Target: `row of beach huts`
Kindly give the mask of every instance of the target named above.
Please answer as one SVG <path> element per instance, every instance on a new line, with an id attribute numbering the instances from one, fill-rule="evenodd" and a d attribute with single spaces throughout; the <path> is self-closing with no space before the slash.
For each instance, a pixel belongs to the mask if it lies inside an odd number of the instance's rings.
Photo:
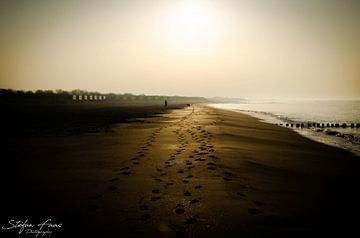
<path id="1" fill-rule="evenodd" d="M 72 95 L 72 99 L 75 101 L 99 101 L 106 100 L 106 96 L 104 95 Z"/>

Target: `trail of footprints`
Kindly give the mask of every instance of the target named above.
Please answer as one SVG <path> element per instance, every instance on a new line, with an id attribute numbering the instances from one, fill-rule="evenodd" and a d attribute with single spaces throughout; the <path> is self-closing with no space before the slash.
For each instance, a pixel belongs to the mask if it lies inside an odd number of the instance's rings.
<path id="1" fill-rule="evenodd" d="M 142 160 L 146 159 L 147 154 L 153 145 L 155 141 L 157 136 L 163 128 L 164 127 L 160 127 L 160 128 L 155 129 L 143 144 L 137 152 L 136 155 L 127 162 L 130 165 L 119 168 L 115 168 L 114 171 L 116 173 L 115 176 L 129 176 L 133 174 L 132 168 L 137 166 L 140 165 Z M 99 206 L 96 204 L 94 204 L 94 202 L 102 198 L 103 198 L 103 194 L 97 194 L 90 197 L 90 201 L 93 201 L 91 205 L 89 205 L 87 210 L 90 212 L 94 212 L 98 210 Z M 115 183 L 119 181 L 119 177 L 114 177 L 110 179 L 105 182 L 109 184 L 106 189 L 111 192 L 117 193 L 118 188 Z M 148 210 L 146 205 L 139 207 L 141 211 L 142 210 Z"/>
<path id="2" fill-rule="evenodd" d="M 149 212 L 151 209 L 151 204 L 162 200 L 162 194 L 171 194 L 170 188 L 174 186 L 182 186 L 183 193 L 182 196 L 186 199 L 183 199 L 172 208 L 175 215 L 184 216 L 184 225 L 191 225 L 197 223 L 200 215 L 196 214 L 187 213 L 187 209 L 202 202 L 202 198 L 193 194 L 198 194 L 196 191 L 203 189 L 203 185 L 193 183 L 192 178 L 194 178 L 193 170 L 196 166 L 201 169 L 203 168 L 210 173 L 215 173 L 214 176 L 221 176 L 224 182 L 230 182 L 237 176 L 229 170 L 218 164 L 219 159 L 215 154 L 215 149 L 211 141 L 213 135 L 202 126 L 198 125 L 197 121 L 190 117 L 203 113 L 200 111 L 194 113 L 194 108 L 191 113 L 172 125 L 157 128 L 150 135 L 140 148 L 136 155 L 131 160 L 131 165 L 116 170 L 118 175 L 125 176 L 132 175 L 133 167 L 141 165 L 142 160 L 147 159 L 147 155 L 156 140 L 159 133 L 166 128 L 174 128 L 173 133 L 177 136 L 178 145 L 175 151 L 164 161 L 159 161 L 163 164 L 156 167 L 153 177 L 154 181 L 158 182 L 160 186 L 155 188 L 148 192 L 149 196 L 145 200 L 145 196 L 140 197 L 138 208 L 141 214 L 139 220 L 145 221 L 151 218 Z M 259 201 L 253 201 L 253 206 L 247 210 L 250 215 L 258 215 L 264 212 L 260 209 L 266 205 Z M 241 199 L 246 199 L 248 190 L 248 186 L 242 184 L 241 191 L 236 192 L 236 196 Z M 88 211 L 93 212 L 98 210 L 98 206 L 93 204 L 88 207 Z M 102 198 L 103 194 L 98 194 L 90 197 L 90 200 L 97 200 Z M 111 192 L 116 192 L 118 188 L 112 184 L 107 187 Z M 188 144 L 197 145 L 196 149 L 189 151 Z M 118 181 L 118 176 L 107 181 L 110 183 L 114 183 Z M 182 230 L 174 229 L 175 234 L 180 233 L 184 235 Z M 215 125 L 221 120 L 215 120 L 209 125 Z M 173 191 L 180 191 L 178 189 Z"/>

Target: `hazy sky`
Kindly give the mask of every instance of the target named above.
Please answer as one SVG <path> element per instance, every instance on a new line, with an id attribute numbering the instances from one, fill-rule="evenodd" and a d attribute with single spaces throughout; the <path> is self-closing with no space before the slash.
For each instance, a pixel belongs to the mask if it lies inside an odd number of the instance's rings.
<path id="1" fill-rule="evenodd" d="M 147 94 L 271 98 L 341 98 L 360 97 L 360 1 L 340 0 L 217 0 L 180 1 L 172 0 L 131 0 L 125 1 L 66 0 L 60 1 L 0 0 L 0 88 L 31 89 L 83 89 L 104 92 Z"/>

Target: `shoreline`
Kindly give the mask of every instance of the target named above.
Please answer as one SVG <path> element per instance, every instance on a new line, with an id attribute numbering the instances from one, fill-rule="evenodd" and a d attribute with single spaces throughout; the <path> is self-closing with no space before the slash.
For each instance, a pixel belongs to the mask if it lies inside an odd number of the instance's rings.
<path id="1" fill-rule="evenodd" d="M 284 236 L 301 237 L 312 235 L 351 234 L 358 229 L 351 215 L 359 211 L 357 190 L 360 181 L 358 173 L 359 165 L 358 158 L 346 151 L 314 142 L 290 130 L 262 122 L 245 114 L 198 105 L 184 108 L 171 110 L 163 114 L 130 123 L 120 123 L 113 127 L 113 133 L 104 132 L 49 138 L 38 137 L 17 142 L 16 148 L 11 155 L 12 161 L 2 175 L 6 192 L 2 199 L 2 208 L 1 224 L 6 224 L 10 217 L 30 217 L 34 219 L 48 217 L 64 223 L 64 229 L 56 232 L 60 237 L 72 234 L 84 234 L 90 238 L 105 234 L 109 237 L 127 236 L 136 237 L 178 237 L 237 237 L 280 237 Z"/>
<path id="2" fill-rule="evenodd" d="M 233 112 L 242 113 L 250 116 L 254 118 L 262 121 L 262 122 L 286 128 L 292 131 L 294 131 L 300 135 L 312 140 L 312 141 L 324 144 L 330 146 L 340 148 L 344 150 L 348 151 L 359 157 L 360 157 L 360 140 L 357 136 L 345 131 L 346 129 L 350 130 L 360 130 L 358 127 L 359 123 L 353 123 L 355 127 L 350 127 L 350 123 L 345 130 L 340 123 L 336 128 L 334 123 L 332 127 L 322 126 L 318 123 L 314 123 L 315 127 L 309 127 L 307 123 L 302 123 L 290 120 L 291 119 L 282 119 L 275 115 L 275 114 L 257 111 L 252 111 L 217 107 L 213 104 L 209 104 L 208 106 L 219 109 L 224 110 L 228 110 Z M 300 126 L 301 123 L 304 126 Z M 316 125 L 320 125 L 319 127 Z"/>

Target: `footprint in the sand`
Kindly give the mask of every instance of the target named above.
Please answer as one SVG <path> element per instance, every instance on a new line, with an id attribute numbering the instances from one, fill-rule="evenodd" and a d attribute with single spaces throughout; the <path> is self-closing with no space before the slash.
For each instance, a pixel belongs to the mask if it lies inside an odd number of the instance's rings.
<path id="1" fill-rule="evenodd" d="M 232 176 L 234 174 L 232 172 L 226 171 L 223 173 L 228 176 Z"/>
<path id="2" fill-rule="evenodd" d="M 125 172 L 121 172 L 120 174 L 125 175 L 130 175 L 132 173 L 129 171 L 123 171 Z"/>
<path id="3" fill-rule="evenodd" d="M 192 199 L 191 201 L 190 199 L 190 204 L 193 204 L 198 203 L 201 201 L 198 199 Z"/>
<path id="4" fill-rule="evenodd" d="M 227 171 L 226 172 L 225 170 L 223 179 L 226 181 L 232 181 L 232 178 L 229 177 L 234 175 L 232 174 L 234 173 Z"/>
<path id="5" fill-rule="evenodd" d="M 183 179 L 182 182 L 182 183 L 186 184 L 189 183 L 189 180 L 187 180 Z"/>
<path id="6" fill-rule="evenodd" d="M 160 190 L 158 189 L 154 189 L 153 188 L 152 193 L 157 194 L 161 193 L 160 192 Z"/>
<path id="7" fill-rule="evenodd" d="M 178 170 L 177 173 L 184 173 L 184 171 L 182 170 Z"/>
<path id="8" fill-rule="evenodd" d="M 118 190 L 117 189 L 117 187 L 112 185 L 113 186 L 108 186 L 108 189 L 112 191 Z"/>
<path id="9" fill-rule="evenodd" d="M 115 178 L 108 180 L 108 182 L 114 182 L 119 180 L 116 176 Z"/>
<path id="10" fill-rule="evenodd" d="M 157 201 L 161 199 L 161 197 L 159 196 L 155 196 L 151 198 L 150 201 Z"/>
<path id="11" fill-rule="evenodd" d="M 139 208 L 141 211 L 145 211 L 149 210 L 149 206 L 145 205 L 140 205 Z"/>
<path id="12" fill-rule="evenodd" d="M 179 215 L 182 214 L 186 213 L 185 212 L 184 205 L 180 204 L 176 204 L 178 205 L 176 206 L 174 212 Z"/>
<path id="13" fill-rule="evenodd" d="M 253 215 L 256 215 L 261 214 L 264 212 L 256 208 L 250 208 L 249 210 L 248 208 L 248 212 Z"/>

